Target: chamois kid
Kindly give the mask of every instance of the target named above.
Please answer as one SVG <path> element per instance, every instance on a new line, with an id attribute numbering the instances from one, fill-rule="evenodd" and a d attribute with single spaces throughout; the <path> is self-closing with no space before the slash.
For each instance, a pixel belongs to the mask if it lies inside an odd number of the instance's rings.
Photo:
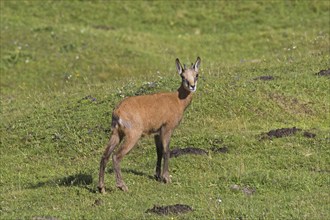
<path id="1" fill-rule="evenodd" d="M 122 190 L 127 192 L 128 188 L 122 179 L 120 163 L 123 158 L 135 145 L 142 135 L 155 134 L 154 138 L 157 152 L 157 159 L 155 177 L 158 181 L 162 181 L 166 183 L 171 182 L 168 168 L 169 164 L 170 149 L 169 148 L 170 138 L 174 130 L 180 122 L 183 116 L 185 110 L 191 102 L 192 98 L 192 93 L 196 91 L 198 76 L 198 70 L 202 59 L 198 57 L 196 61 L 190 68 L 183 67 L 177 57 L 176 62 L 176 67 L 178 72 L 182 79 L 181 85 L 176 92 L 164 93 L 159 93 L 148 95 L 129 97 L 120 102 L 114 110 L 112 114 L 112 131 L 111 136 L 100 162 L 99 179 L 98 188 L 100 193 L 105 193 L 104 178 L 105 168 L 111 154 L 119 143 L 123 140 L 123 142 L 112 157 L 113 165 L 116 181 L 116 186 Z M 163 158 L 163 169 L 161 173 L 161 166 Z"/>

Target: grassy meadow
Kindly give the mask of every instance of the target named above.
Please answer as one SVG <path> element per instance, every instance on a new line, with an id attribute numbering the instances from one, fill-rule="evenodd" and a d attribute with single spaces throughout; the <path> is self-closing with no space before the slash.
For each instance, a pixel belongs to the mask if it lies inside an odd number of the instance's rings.
<path id="1" fill-rule="evenodd" d="M 315 219 L 330 219 L 330 77 L 315 74 L 330 67 L 330 1 L 96 1 L 0 0 L 0 72 L 1 132 L 0 151 L 0 219 L 36 219 L 40 220 L 77 219 Z M 102 195 L 97 192 L 99 162 L 109 137 L 112 110 L 119 101 L 128 96 L 176 90 L 182 82 L 175 69 L 175 57 L 187 64 L 195 61 L 198 55 L 202 59 L 199 83 L 193 101 L 171 139 L 171 148 L 197 147 L 209 151 L 208 155 L 184 155 L 170 160 L 171 184 L 162 184 L 149 177 L 155 173 L 156 153 L 153 138 L 143 138 L 122 162 L 123 178 L 130 190 L 126 193 L 116 189 L 110 161 L 104 178 L 108 194 Z M 162 216 L 145 211 L 156 205 L 187 204 L 194 210 L 185 214 Z M 279 138 L 262 138 L 270 130 L 294 127 L 302 129 L 293 135 Z M 225 153 L 214 152 L 214 148 L 226 149 Z M 305 132 L 316 134 L 306 138 Z"/>

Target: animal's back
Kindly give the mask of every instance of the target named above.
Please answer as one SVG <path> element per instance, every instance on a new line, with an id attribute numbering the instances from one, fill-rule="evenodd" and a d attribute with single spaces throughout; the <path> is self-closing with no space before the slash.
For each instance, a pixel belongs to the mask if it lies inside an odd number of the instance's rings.
<path id="1" fill-rule="evenodd" d="M 181 119 L 183 114 L 183 112 L 178 102 L 178 93 L 174 92 L 172 93 L 162 93 L 147 95 L 129 97 L 120 102 L 118 106 L 114 109 L 113 115 L 121 120 L 126 127 L 134 127 L 135 129 L 139 128 L 143 134 L 148 134 L 158 132 L 161 127 L 165 125 L 173 127 L 177 126 Z"/>

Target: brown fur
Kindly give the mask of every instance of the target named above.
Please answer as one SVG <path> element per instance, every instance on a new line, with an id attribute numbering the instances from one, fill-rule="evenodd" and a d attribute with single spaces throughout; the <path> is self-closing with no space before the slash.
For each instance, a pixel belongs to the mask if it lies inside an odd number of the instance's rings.
<path id="1" fill-rule="evenodd" d="M 105 168 L 111 154 L 117 145 L 124 139 L 124 141 L 113 157 L 113 166 L 115 174 L 117 187 L 125 191 L 129 190 L 122 179 L 120 167 L 120 162 L 123 158 L 135 145 L 142 135 L 146 135 L 155 134 L 155 141 L 157 152 L 156 179 L 169 183 L 170 179 L 168 168 L 169 152 L 169 144 L 171 135 L 180 122 L 183 116 L 185 110 L 191 102 L 192 98 L 192 93 L 196 90 L 198 75 L 198 68 L 202 60 L 198 57 L 195 63 L 189 69 L 183 68 L 178 59 L 176 59 L 176 65 L 178 72 L 182 78 L 182 84 L 176 92 L 168 93 L 160 93 L 149 95 L 130 97 L 123 100 L 114 110 L 112 116 L 112 134 L 100 162 L 99 183 L 98 188 L 101 193 L 105 193 L 104 182 L 104 174 Z M 163 168 L 163 172 L 161 175 L 161 160 L 164 159 Z"/>

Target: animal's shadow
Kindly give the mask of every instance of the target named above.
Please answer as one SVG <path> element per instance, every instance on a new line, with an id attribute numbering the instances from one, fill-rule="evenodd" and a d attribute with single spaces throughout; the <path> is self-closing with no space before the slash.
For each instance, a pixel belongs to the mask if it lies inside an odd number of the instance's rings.
<path id="1" fill-rule="evenodd" d="M 124 173 L 133 174 L 137 176 L 146 177 L 149 179 L 154 180 L 156 179 L 155 176 L 153 176 L 144 172 L 135 170 L 133 169 L 123 168 L 120 170 Z M 114 172 L 115 171 L 111 168 L 110 170 L 109 168 L 107 173 L 109 174 L 113 174 Z"/>
<path id="2" fill-rule="evenodd" d="M 97 188 L 95 184 L 93 184 L 93 178 L 91 174 L 82 173 L 78 173 L 61 178 L 52 179 L 50 180 L 38 182 L 39 183 L 29 185 L 28 188 L 33 189 L 39 188 L 41 187 L 52 186 L 71 187 L 73 186 L 82 188 L 87 190 L 92 193 L 97 193 Z M 122 169 L 123 174 L 124 173 L 133 174 L 139 176 L 146 177 L 150 179 L 155 180 L 155 177 L 153 176 L 140 171 L 138 171 L 131 169 Z M 110 174 L 114 173 L 113 169 L 109 169 L 107 173 Z"/>
<path id="3" fill-rule="evenodd" d="M 94 186 L 93 188 L 93 179 L 92 175 L 84 173 L 79 173 L 77 174 L 71 175 L 61 178 L 54 179 L 37 183 L 38 184 L 32 184 L 28 187 L 33 189 L 42 187 L 47 186 L 57 186 L 70 187 L 74 186 L 86 189 L 90 192 L 92 193 L 96 193 L 96 190 Z"/>

